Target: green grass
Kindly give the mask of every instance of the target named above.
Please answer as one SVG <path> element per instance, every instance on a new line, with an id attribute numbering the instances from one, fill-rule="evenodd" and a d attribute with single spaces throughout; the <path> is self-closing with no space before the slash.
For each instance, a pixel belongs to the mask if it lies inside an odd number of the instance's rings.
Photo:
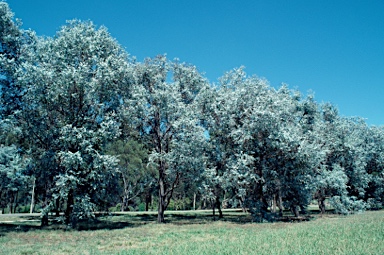
<path id="1" fill-rule="evenodd" d="M 133 213 L 99 218 L 97 222 L 90 225 L 83 225 L 79 228 L 88 230 L 73 230 L 53 229 L 61 227 L 55 225 L 42 230 L 37 227 L 38 222 L 26 222 L 0 223 L 0 254 L 121 254 L 290 254 L 384 254 L 384 211 L 368 212 L 362 214 L 349 216 L 327 215 L 323 217 L 316 216 L 313 220 L 307 222 L 293 223 L 250 223 L 250 216 L 237 212 L 225 212 L 225 219 L 221 221 L 213 221 L 209 212 L 193 212 L 167 213 L 168 224 L 155 224 L 156 214 Z M 14 220 L 22 220 L 29 216 L 17 216 Z M 9 215 L 6 220 L 12 220 Z M 0 215 L 0 222 L 4 219 Z"/>

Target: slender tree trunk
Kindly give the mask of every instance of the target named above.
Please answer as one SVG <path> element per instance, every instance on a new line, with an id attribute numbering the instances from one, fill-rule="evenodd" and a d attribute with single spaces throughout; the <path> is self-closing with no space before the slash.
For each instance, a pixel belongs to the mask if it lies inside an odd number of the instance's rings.
<path id="1" fill-rule="evenodd" d="M 128 197 L 129 199 L 128 186 L 126 180 L 126 179 L 123 173 L 122 172 L 123 185 L 124 183 L 123 199 L 121 207 L 121 210 L 122 212 L 127 210 L 128 206 Z"/>
<path id="2" fill-rule="evenodd" d="M 262 220 L 267 218 L 268 210 L 268 202 L 265 197 L 263 189 L 263 187 L 265 184 L 265 182 L 263 181 L 263 173 L 262 169 L 256 166 L 257 171 L 256 171 L 259 176 L 261 180 L 258 182 L 256 186 L 256 191 L 257 193 L 255 194 L 257 199 L 256 201 L 258 202 L 258 206 L 257 206 L 261 217 L 260 221 L 262 222 Z M 263 161 L 264 155 L 261 156 L 261 161 Z"/>
<path id="3" fill-rule="evenodd" d="M 48 226 L 49 222 L 49 218 L 48 213 L 45 209 L 42 214 L 41 221 L 41 225 L 42 227 L 47 226 Z M 47 204 L 48 206 L 47 191 L 47 187 L 44 188 L 46 188 L 44 193 L 43 208 L 46 208 Z"/>
<path id="4" fill-rule="evenodd" d="M 10 192 L 9 201 L 9 207 L 8 205 L 9 209 L 8 210 L 10 214 L 13 214 L 13 210 L 14 198 L 14 192 Z"/>
<path id="5" fill-rule="evenodd" d="M 36 178 L 33 178 L 33 184 L 31 198 L 30 210 L 30 214 L 34 213 L 33 212 L 35 201 L 34 199 L 35 195 L 35 184 Z"/>
<path id="6" fill-rule="evenodd" d="M 275 213 L 276 213 L 276 204 L 277 202 L 276 198 L 276 194 L 273 195 L 272 208 L 272 212 Z"/>
<path id="7" fill-rule="evenodd" d="M 41 226 L 44 227 L 44 226 L 48 226 L 49 222 L 48 213 L 44 213 L 42 216 L 41 222 Z"/>
<path id="8" fill-rule="evenodd" d="M 59 217 L 60 215 L 60 200 L 58 197 L 55 202 L 55 211 L 56 217 Z"/>
<path id="9" fill-rule="evenodd" d="M 128 202 L 129 200 L 128 195 L 125 194 L 123 200 L 123 202 L 121 206 L 121 211 L 124 212 L 122 211 L 127 211 L 128 207 Z"/>
<path id="10" fill-rule="evenodd" d="M 74 223 L 72 218 L 74 202 L 74 196 L 73 191 L 71 188 L 68 194 L 67 201 L 67 207 L 65 213 L 65 220 L 66 224 Z"/>
<path id="11" fill-rule="evenodd" d="M 325 214 L 326 210 L 324 200 L 325 202 L 325 198 L 324 197 L 320 197 L 318 200 L 318 204 L 321 214 Z"/>
<path id="12" fill-rule="evenodd" d="M 3 214 L 4 212 L 4 208 L 5 210 L 4 205 L 5 204 L 1 203 L 4 191 L 3 193 L 2 188 L 0 188 L 0 214 Z"/>
<path id="13" fill-rule="evenodd" d="M 193 202 L 193 210 L 196 210 L 196 193 L 194 193 Z"/>
<path id="14" fill-rule="evenodd" d="M 219 213 L 219 219 L 223 218 L 223 214 L 221 209 L 221 205 L 220 198 L 217 196 L 216 195 L 215 203 Z"/>
<path id="15" fill-rule="evenodd" d="M 239 203 L 243 213 L 246 213 L 247 211 L 242 198 L 239 198 Z"/>
<path id="16" fill-rule="evenodd" d="M 293 205 L 292 207 L 291 205 L 291 210 L 295 217 L 299 217 L 299 207 L 295 205 Z"/>
<path id="17" fill-rule="evenodd" d="M 149 191 L 146 195 L 146 205 L 145 210 L 148 211 L 149 211 L 149 204 L 151 204 L 152 198 L 151 194 L 150 193 Z"/>
<path id="18" fill-rule="evenodd" d="M 12 210 L 13 206 L 12 207 L 13 201 L 13 194 L 12 192 L 8 192 L 8 200 L 7 198 L 8 202 L 7 205 L 8 213 L 11 214 L 12 214 Z"/>
<path id="19" fill-rule="evenodd" d="M 262 219 L 259 220 L 266 219 L 268 216 L 268 202 L 265 197 L 264 195 L 263 188 L 264 184 L 263 183 L 259 183 L 258 186 L 258 192 L 257 197 L 258 195 L 258 201 L 259 205 L 258 206 L 259 212 L 260 214 Z"/>
<path id="20" fill-rule="evenodd" d="M 164 223 L 165 221 L 164 216 L 166 204 L 165 190 L 165 186 L 163 176 L 161 173 L 159 180 L 159 197 L 158 214 L 158 223 Z"/>
<path id="21" fill-rule="evenodd" d="M 284 211 L 282 198 L 281 193 L 281 192 L 279 189 L 278 196 L 278 202 L 279 212 L 279 216 L 282 217 L 283 215 L 283 209 Z"/>
<path id="22" fill-rule="evenodd" d="M 13 202 L 13 213 L 16 213 L 16 209 L 18 205 L 18 191 L 16 191 L 14 195 Z M 11 208 L 12 210 L 12 206 L 11 204 Z"/>
<path id="23" fill-rule="evenodd" d="M 262 194 L 260 198 L 261 207 L 260 208 L 261 215 L 263 219 L 266 219 L 268 216 L 268 203 L 264 196 L 264 194 Z"/>

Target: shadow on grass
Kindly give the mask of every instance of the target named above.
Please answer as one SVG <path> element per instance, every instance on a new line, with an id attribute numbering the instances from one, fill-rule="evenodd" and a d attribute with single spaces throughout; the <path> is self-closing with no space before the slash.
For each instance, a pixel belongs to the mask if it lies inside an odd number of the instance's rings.
<path id="1" fill-rule="evenodd" d="M 144 212 L 142 213 L 120 213 L 96 214 L 95 218 L 91 220 L 83 221 L 78 222 L 76 228 L 71 228 L 56 221 L 54 217 L 50 217 L 49 226 L 45 227 L 40 227 L 40 216 L 35 216 L 23 215 L 19 216 L 12 222 L 0 222 L 0 237 L 12 232 L 24 232 L 40 230 L 55 231 L 55 230 L 70 231 L 82 231 L 109 230 L 139 227 L 148 224 L 155 224 L 157 220 L 157 214 Z M 208 211 L 185 211 L 181 212 L 175 211 L 167 211 L 165 215 L 165 223 L 168 224 L 182 225 L 199 224 L 208 224 L 214 221 L 220 221 L 238 224 L 245 224 L 254 222 L 252 216 L 248 213 L 244 213 L 240 210 L 224 211 L 224 217 L 219 219 L 218 214 L 213 218 L 212 211 L 206 210 Z M 305 216 L 298 218 L 292 217 L 287 210 L 277 222 L 296 222 L 307 221 L 315 218 L 319 213 L 315 211 L 311 211 Z"/>
<path id="2" fill-rule="evenodd" d="M 212 211 L 207 211 L 203 213 L 192 213 L 194 212 L 184 214 L 175 212 L 176 213 L 169 212 L 166 214 L 165 219 L 166 223 L 178 225 L 197 224 L 205 224 L 210 223 L 214 221 L 218 221 L 229 222 L 239 224 L 243 224 L 252 222 L 252 217 L 250 214 L 239 211 L 223 212 L 223 218 L 219 218 L 217 214 L 213 217 Z"/>
<path id="3" fill-rule="evenodd" d="M 29 224 L 24 222 L 19 222 L 21 223 L 0 223 L 0 237 L 2 237 L 11 232 L 24 232 L 33 231 L 41 229 L 40 226 L 37 226 Z"/>

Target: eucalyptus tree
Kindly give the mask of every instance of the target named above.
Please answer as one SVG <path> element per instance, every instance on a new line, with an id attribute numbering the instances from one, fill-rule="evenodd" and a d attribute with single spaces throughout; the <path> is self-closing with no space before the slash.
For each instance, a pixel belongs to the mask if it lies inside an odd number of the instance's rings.
<path id="1" fill-rule="evenodd" d="M 325 204 L 324 206 L 325 196 L 321 190 L 320 186 L 325 185 L 325 179 L 328 178 L 327 174 L 328 172 L 324 171 L 324 164 L 326 157 L 327 150 L 324 133 L 325 127 L 321 115 L 321 106 L 314 100 L 314 96 L 310 93 L 306 98 L 302 99 L 300 95 L 296 92 L 293 99 L 297 101 L 297 109 L 295 114 L 301 129 L 302 134 L 307 142 L 311 145 L 315 152 L 312 151 L 311 157 L 307 158 L 309 162 L 308 166 L 312 177 L 309 187 L 312 197 L 318 200 L 319 208 L 322 212 L 325 212 Z"/>
<path id="2" fill-rule="evenodd" d="M 247 134 L 249 138 L 240 136 L 240 140 L 245 148 L 244 151 L 251 152 L 250 156 L 254 158 L 253 168 L 258 179 L 257 185 L 257 189 L 253 190 L 253 196 L 250 200 L 255 206 L 263 218 L 269 219 L 271 215 L 266 213 L 268 204 L 272 201 L 274 206 L 277 204 L 282 212 L 283 205 L 291 209 L 295 216 L 299 216 L 299 208 L 304 208 L 311 202 L 311 188 L 313 165 L 317 163 L 316 150 L 316 146 L 303 131 L 303 126 L 297 121 L 301 115 L 297 110 L 298 102 L 287 87 L 283 86 L 279 90 L 269 89 L 267 94 L 257 100 L 252 100 L 253 104 L 250 109 L 252 109 L 247 121 L 244 126 Z"/>
<path id="3" fill-rule="evenodd" d="M 155 182 L 155 175 L 154 170 L 147 166 L 148 162 L 148 152 L 142 143 L 134 139 L 122 140 L 124 139 L 118 139 L 107 145 L 106 152 L 108 154 L 117 156 L 119 161 L 118 166 L 119 181 L 116 183 L 118 186 L 118 190 L 121 206 L 121 211 L 125 211 L 128 210 L 128 206 L 134 204 L 136 199 L 140 198 L 141 196 L 146 195 L 152 190 Z M 146 203 L 150 202 L 146 198 Z M 145 208 L 149 208 L 147 204 Z"/>
<path id="4" fill-rule="evenodd" d="M 163 56 L 159 56 L 153 59 L 147 59 L 143 64 L 138 64 L 135 73 L 136 82 L 131 100 L 127 100 L 127 112 L 139 130 L 143 138 L 150 146 L 149 164 L 157 170 L 158 197 L 159 201 L 158 210 L 158 223 L 164 222 L 164 213 L 181 178 L 185 180 L 193 180 L 204 165 L 201 151 L 202 145 L 205 141 L 203 130 L 199 124 L 195 99 L 198 95 L 200 89 L 206 81 L 197 71 L 195 67 L 176 62 L 170 62 Z"/>
<path id="5" fill-rule="evenodd" d="M 320 119 L 317 123 L 317 133 L 315 133 L 319 138 L 318 142 L 321 148 L 320 152 L 323 153 L 324 158 L 320 165 L 317 168 L 314 175 L 315 179 L 313 184 L 314 188 L 314 198 L 318 200 L 319 209 L 323 213 L 325 213 L 325 199 L 330 196 L 342 194 L 345 190 L 346 186 L 347 178 L 342 168 L 333 162 L 333 149 L 338 143 L 337 128 L 339 117 L 337 109 L 331 104 L 327 103 L 320 106 L 319 105 Z"/>
<path id="6" fill-rule="evenodd" d="M 352 210 L 362 210 L 368 207 L 365 200 L 366 194 L 366 189 L 368 189 L 370 180 L 370 176 L 367 170 L 367 166 L 370 155 L 372 151 L 372 139 L 367 125 L 361 118 L 342 118 L 341 132 L 345 135 L 345 141 L 344 145 L 345 149 L 343 166 L 348 177 L 347 189 L 349 198 L 354 201 L 353 204 Z"/>
<path id="7" fill-rule="evenodd" d="M 15 213 L 18 202 L 18 197 L 28 194 L 28 189 L 26 188 L 28 184 L 28 177 L 24 173 L 27 167 L 28 159 L 23 157 L 16 147 L 15 145 L 7 146 L 0 145 L 0 176 L 1 180 L 0 185 L 0 207 L 3 208 L 7 205 L 9 213 Z"/>
<path id="8" fill-rule="evenodd" d="M 245 74 L 242 68 L 232 70 L 219 79 L 219 84 L 211 86 L 205 86 L 199 97 L 199 105 L 202 122 L 208 141 L 205 148 L 205 153 L 207 160 L 207 165 L 202 177 L 203 182 L 201 187 L 201 191 L 205 200 L 211 201 L 214 215 L 215 217 L 215 207 L 219 212 L 219 218 L 223 217 L 221 207 L 224 199 L 235 207 L 239 202 L 242 206 L 245 199 L 244 186 L 247 182 L 245 177 L 249 172 L 243 169 L 244 176 L 237 172 L 238 169 L 235 162 L 240 154 L 240 148 L 231 134 L 242 129 L 237 120 L 238 126 L 234 126 L 236 121 L 233 117 L 238 109 L 233 107 L 233 102 L 242 101 L 239 91 L 245 78 Z"/>
<path id="9" fill-rule="evenodd" d="M 299 105 L 298 100 L 286 86 L 278 90 L 271 88 L 265 80 L 255 77 L 247 77 L 244 71 L 240 68 L 227 73 L 221 80 L 219 87 L 211 95 L 211 105 L 205 102 L 204 107 L 209 107 L 206 127 L 209 135 L 209 159 L 205 175 L 209 181 L 205 186 L 211 189 L 211 194 L 216 197 L 214 192 L 219 186 L 222 190 L 236 194 L 235 199 L 243 199 L 246 205 L 259 220 L 270 219 L 269 206 L 273 204 L 273 212 L 276 204 L 280 207 L 280 213 L 284 205 L 292 210 L 297 217 L 299 208 L 308 205 L 312 197 L 312 190 L 311 186 L 313 169 L 313 165 L 319 164 L 319 157 L 316 157 L 316 143 L 309 139 L 309 131 L 304 132 L 304 126 L 297 120 L 304 117 L 309 119 L 302 110 L 298 111 Z"/>
<path id="10" fill-rule="evenodd" d="M 129 92 L 131 81 L 132 68 L 126 53 L 110 35 L 104 27 L 97 28 L 90 22 L 71 21 L 64 25 L 54 38 L 40 38 L 30 49 L 28 59 L 18 70 L 19 84 L 27 89 L 23 99 L 23 108 L 18 117 L 21 124 L 31 140 L 31 149 L 35 166 L 33 174 L 38 180 L 42 178 L 48 183 L 46 187 L 44 216 L 56 202 L 66 203 L 65 218 L 66 223 L 76 223 L 76 219 L 90 217 L 95 207 L 103 202 L 102 197 L 106 195 L 109 177 L 116 174 L 117 157 L 101 154 L 106 142 L 118 136 L 120 131 L 115 112 L 120 105 L 122 95 Z"/>
<path id="11" fill-rule="evenodd" d="M 1 107 L 0 105 L 1 119 L 2 119 L 6 116 L 10 115 L 17 109 L 17 105 L 20 104 L 20 95 L 22 90 L 15 81 L 15 70 L 20 61 L 24 32 L 20 29 L 21 22 L 18 20 L 14 20 L 14 15 L 11 11 L 7 3 L 3 2 L 0 2 L 0 89 Z"/>
<path id="12" fill-rule="evenodd" d="M 321 120 L 319 132 L 322 139 L 319 143 L 323 156 L 323 160 L 315 173 L 315 180 L 314 185 L 315 191 L 314 196 L 318 201 L 321 212 L 325 212 L 325 206 L 324 202 L 327 197 L 331 205 L 337 212 L 345 214 L 365 209 L 367 205 L 364 201 L 365 194 L 369 181 L 369 176 L 366 170 L 369 150 L 367 142 L 367 126 L 360 120 L 340 117 L 336 108 L 330 104 L 325 104 L 321 106 Z"/>
<path id="13" fill-rule="evenodd" d="M 24 49 L 35 40 L 34 32 L 21 29 L 21 21 L 14 18 L 14 15 L 6 2 L 1 1 L 0 4 L 0 131 L 0 135 L 1 137 L 0 144 L 8 146 L 9 145 L 14 144 L 20 147 L 20 143 L 22 143 L 22 135 L 18 127 L 15 122 L 14 115 L 21 107 L 21 98 L 22 94 L 25 90 L 17 81 L 17 69 L 24 60 L 25 54 L 23 49 Z"/>
<path id="14" fill-rule="evenodd" d="M 2 189 L 0 197 L 2 201 L 13 205 L 9 206 L 11 213 L 15 210 L 16 201 L 18 196 L 24 197 L 28 192 L 28 178 L 25 174 L 26 162 L 25 148 L 23 148 L 27 143 L 21 129 L 17 124 L 15 114 L 22 108 L 21 99 L 22 95 L 25 90 L 17 81 L 17 69 L 24 60 L 25 55 L 23 50 L 35 40 L 34 32 L 21 29 L 21 20 L 15 19 L 13 13 L 6 2 L 1 1 L 0 4 L 0 141 L 1 167 L 2 178 L 0 178 L 0 185 Z"/>
<path id="15" fill-rule="evenodd" d="M 370 127 L 368 132 L 368 136 L 370 140 L 369 146 L 370 148 L 367 161 L 367 172 L 370 176 L 370 180 L 368 186 L 366 190 L 365 199 L 368 203 L 371 209 L 378 209 L 383 208 L 384 202 L 384 132 L 383 127 Z"/>

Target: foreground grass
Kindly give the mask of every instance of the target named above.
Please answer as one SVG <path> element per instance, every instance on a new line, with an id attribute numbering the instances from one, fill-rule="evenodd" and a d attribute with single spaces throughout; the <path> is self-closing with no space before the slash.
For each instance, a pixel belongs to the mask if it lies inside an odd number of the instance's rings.
<path id="1" fill-rule="evenodd" d="M 23 225 L 11 224 L 5 225 L 0 223 L 0 254 L 135 254 L 384 254 L 384 210 L 345 217 L 341 216 L 329 216 L 299 223 L 266 223 L 262 224 L 244 223 L 248 216 L 238 213 L 227 216 L 228 221 L 213 221 L 204 214 L 190 214 L 185 217 L 174 215 L 168 217 L 170 223 L 161 225 L 154 223 L 155 215 L 123 215 L 101 219 L 102 221 L 111 223 L 114 229 L 108 229 L 80 231 L 72 230 L 68 231 L 47 229 L 40 230 L 31 223 L 30 229 Z M 125 226 L 123 222 L 128 222 Z"/>

